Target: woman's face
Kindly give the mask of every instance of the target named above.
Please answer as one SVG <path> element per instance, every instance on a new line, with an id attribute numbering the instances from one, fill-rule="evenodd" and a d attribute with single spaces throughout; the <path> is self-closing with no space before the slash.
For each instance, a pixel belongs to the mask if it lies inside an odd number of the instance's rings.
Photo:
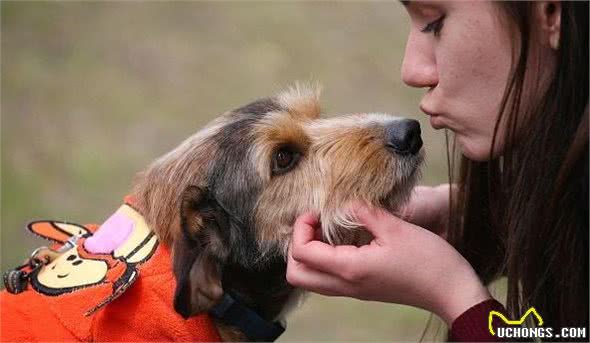
<path id="1" fill-rule="evenodd" d="M 453 131 L 464 155 L 470 159 L 482 161 L 488 159 L 496 121 L 512 63 L 512 40 L 505 23 L 501 20 L 500 10 L 497 5 L 490 2 L 466 2 L 462 1 L 452 2 L 416 2 L 404 3 L 411 20 L 411 27 L 407 42 L 402 69 L 402 80 L 411 87 L 425 87 L 427 91 L 420 104 L 421 110 L 430 116 L 430 123 L 434 129 L 446 128 Z M 501 127 L 493 154 L 501 153 L 503 145 Z"/>

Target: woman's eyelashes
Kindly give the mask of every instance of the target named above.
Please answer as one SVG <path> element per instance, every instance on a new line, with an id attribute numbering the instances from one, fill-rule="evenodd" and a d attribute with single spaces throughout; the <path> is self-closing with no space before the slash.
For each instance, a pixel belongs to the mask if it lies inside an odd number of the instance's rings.
<path id="1" fill-rule="evenodd" d="M 444 20 L 446 16 L 444 13 L 443 15 L 434 21 L 431 22 L 426 25 L 421 31 L 421 32 L 425 33 L 429 33 L 433 32 L 434 36 L 438 36 L 443 28 Z"/>

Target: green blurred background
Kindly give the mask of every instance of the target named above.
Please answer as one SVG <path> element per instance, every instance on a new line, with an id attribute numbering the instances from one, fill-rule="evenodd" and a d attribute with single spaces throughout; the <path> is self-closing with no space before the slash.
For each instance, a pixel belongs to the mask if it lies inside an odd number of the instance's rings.
<path id="1" fill-rule="evenodd" d="M 400 74 L 408 23 L 404 9 L 397 1 L 373 2 L 23 2 L 2 1 L 1 6 L 1 115 L 1 197 L 1 265 L 3 271 L 20 263 L 31 250 L 45 242 L 25 233 L 24 224 L 35 219 L 58 219 L 76 222 L 101 222 L 116 208 L 130 188 L 134 174 L 155 158 L 172 148 L 218 114 L 279 90 L 296 81 L 319 81 L 324 87 L 322 102 L 326 115 L 360 112 L 390 112 L 421 120 L 427 155 L 422 184 L 437 184 L 446 180 L 446 161 L 444 135 L 432 129 L 417 107 L 423 90 L 410 89 L 401 82 Z M 280 341 L 415 341 L 420 338 L 429 316 L 426 312 L 406 307 L 311 295 L 306 303 L 290 317 L 288 329 Z M 426 334 L 425 340 L 441 339 L 444 328 L 437 319 Z"/>

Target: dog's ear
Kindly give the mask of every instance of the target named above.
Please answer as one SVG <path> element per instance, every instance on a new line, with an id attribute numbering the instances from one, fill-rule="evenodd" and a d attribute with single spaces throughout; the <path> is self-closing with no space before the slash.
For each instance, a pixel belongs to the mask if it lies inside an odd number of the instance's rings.
<path id="1" fill-rule="evenodd" d="M 181 208 L 181 234 L 174 239 L 173 254 L 173 265 L 177 283 L 174 301 L 174 309 L 185 318 L 199 313 L 206 312 L 219 301 L 223 294 L 221 279 L 222 268 L 227 256 L 228 252 L 221 236 L 223 228 L 227 225 L 225 213 L 210 194 L 207 189 L 194 186 L 189 186 L 182 195 Z"/>

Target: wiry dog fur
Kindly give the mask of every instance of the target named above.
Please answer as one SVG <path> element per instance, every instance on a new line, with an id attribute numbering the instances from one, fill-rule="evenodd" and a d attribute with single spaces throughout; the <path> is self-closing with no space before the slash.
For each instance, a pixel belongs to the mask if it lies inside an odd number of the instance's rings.
<path id="1" fill-rule="evenodd" d="M 382 114 L 360 114 L 320 120 L 319 93 L 317 88 L 296 86 L 275 96 L 261 99 L 222 115 L 170 152 L 157 160 L 139 176 L 134 193 L 140 209 L 160 240 L 173 246 L 175 271 L 178 283 L 175 302 L 175 309 L 186 316 L 208 310 L 217 302 L 225 290 L 232 290 L 267 320 L 276 320 L 297 292 L 285 281 L 286 256 L 293 224 L 297 216 L 311 209 L 320 213 L 324 239 L 332 244 L 353 243 L 359 226 L 343 209 L 350 200 L 359 200 L 392 212 L 405 202 L 418 176 L 423 153 L 401 157 L 385 148 L 385 127 L 400 118 Z M 221 327 L 222 338 L 236 340 L 244 337 L 229 334 L 228 328 Z M 286 169 L 277 168 L 277 159 L 294 164 Z"/>

